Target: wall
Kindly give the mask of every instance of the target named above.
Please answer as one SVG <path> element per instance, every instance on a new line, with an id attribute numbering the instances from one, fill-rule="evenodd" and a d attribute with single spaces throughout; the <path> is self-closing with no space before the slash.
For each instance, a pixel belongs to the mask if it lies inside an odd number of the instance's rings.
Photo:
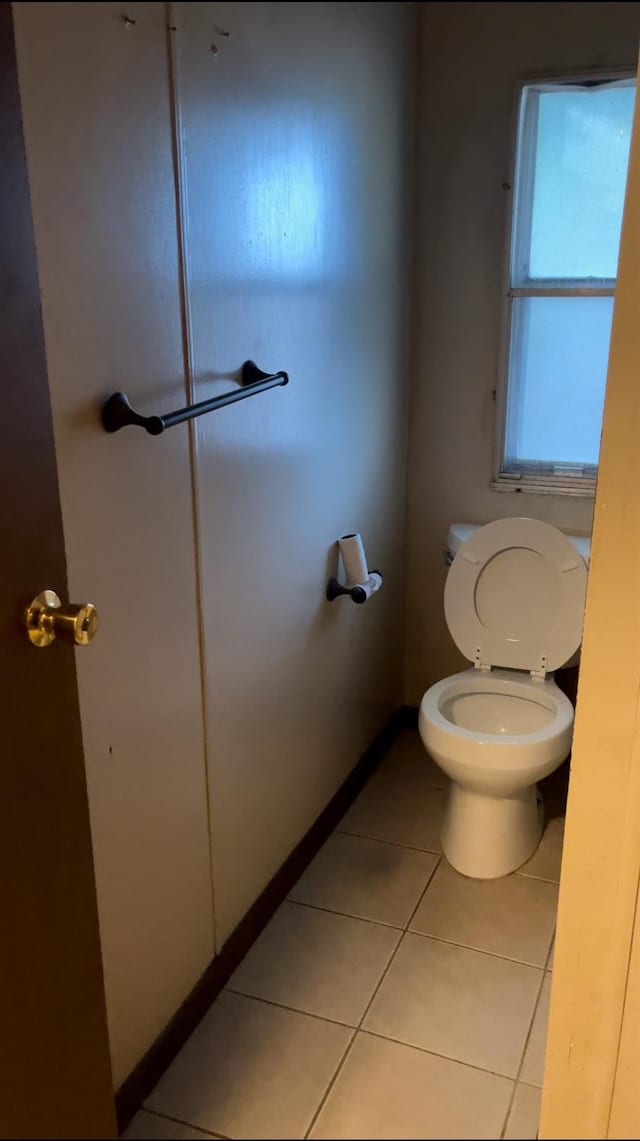
<path id="1" fill-rule="evenodd" d="M 412 5 L 341 3 L 177 4 L 176 52 L 181 117 L 194 387 L 197 400 L 224 389 L 244 359 L 254 358 L 263 369 L 288 369 L 291 384 L 197 422 L 198 480 L 217 943 L 221 944 L 347 774 L 401 696 L 407 312 L 407 201 L 413 50 Z M 384 590 L 363 607 L 323 599 L 327 579 L 335 570 L 335 539 L 352 530 L 362 531 L 371 565 L 384 571 Z"/>
<path id="2" fill-rule="evenodd" d="M 408 280 L 406 219 L 412 110 L 413 5 L 347 3 L 179 4 L 172 15 L 181 123 L 180 138 L 192 377 L 185 374 L 171 123 L 171 90 L 163 4 L 148 4 L 121 5 L 24 3 L 16 6 L 19 65 L 70 583 L 73 598 L 95 601 L 103 624 L 94 645 L 77 656 L 115 1082 L 120 1083 L 194 984 L 214 950 L 199 642 L 204 634 L 208 777 L 213 838 L 216 945 L 221 943 L 313 821 L 401 698 Z M 245 358 L 290 371 L 290 384 L 155 439 L 132 427 L 109 437 L 98 426 L 99 405 L 106 393 L 122 387 L 142 412 L 163 411 L 229 388 Z M 363 532 L 371 562 L 385 573 L 384 590 L 364 607 L 324 601 L 327 578 L 336 570 L 335 539 L 354 528 Z"/>
<path id="3" fill-rule="evenodd" d="M 490 491 L 495 411 L 492 394 L 497 378 L 506 213 L 502 182 L 509 177 L 515 79 L 530 74 L 608 66 L 635 66 L 640 25 L 640 3 L 603 3 L 429 3 L 421 5 L 418 116 L 419 154 L 418 163 L 419 215 L 414 382 L 410 414 L 410 445 L 405 699 L 416 705 L 427 687 L 439 678 L 466 666 L 450 639 L 443 615 L 442 600 L 446 570 L 441 554 L 450 521 L 483 523 L 502 516 L 531 515 L 580 534 L 590 532 L 593 499 Z"/>

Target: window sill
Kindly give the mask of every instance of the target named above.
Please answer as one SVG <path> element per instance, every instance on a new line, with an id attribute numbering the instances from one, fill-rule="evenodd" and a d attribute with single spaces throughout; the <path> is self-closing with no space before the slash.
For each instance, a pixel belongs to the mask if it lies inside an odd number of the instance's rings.
<path id="1" fill-rule="evenodd" d="M 595 497 L 596 479 L 567 478 L 563 479 L 551 476 L 524 476 L 519 479 L 515 479 L 511 476 L 499 476 L 490 483 L 491 491 L 523 494 L 556 495 L 589 498 Z"/>

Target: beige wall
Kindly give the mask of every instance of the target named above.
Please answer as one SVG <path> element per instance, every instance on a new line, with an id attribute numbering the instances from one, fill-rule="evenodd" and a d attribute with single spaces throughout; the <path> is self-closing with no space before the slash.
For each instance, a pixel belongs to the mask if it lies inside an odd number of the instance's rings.
<path id="1" fill-rule="evenodd" d="M 594 501 L 570 497 L 491 492 L 494 410 L 492 394 L 497 379 L 505 221 L 503 181 L 509 177 L 514 83 L 520 75 L 617 65 L 635 67 L 640 26 L 640 4 L 636 3 L 430 3 L 421 5 L 418 116 L 418 257 L 414 383 L 410 412 L 410 449 L 405 700 L 417 705 L 428 684 L 466 665 L 452 643 L 443 618 L 442 600 L 445 572 L 441 551 L 450 521 L 483 523 L 502 516 L 529 515 L 578 532 L 589 533 Z"/>
<path id="2" fill-rule="evenodd" d="M 179 4 L 174 17 L 181 106 L 191 335 L 196 399 L 225 390 L 244 359 L 291 372 L 291 385 L 209 416 L 194 433 L 196 480 L 192 487 L 189 428 L 180 426 L 155 439 L 133 427 L 110 437 L 98 425 L 103 396 L 122 387 L 142 413 L 165 411 L 187 402 L 164 5 L 130 3 L 126 25 L 120 4 L 15 4 L 20 75 L 71 592 L 98 605 L 102 625 L 96 642 L 77 658 L 115 1079 L 121 1082 L 192 987 L 214 950 L 196 575 L 200 550 L 217 947 L 322 809 L 401 697 L 407 311 L 406 226 L 413 48 L 411 4 Z M 323 599 L 327 579 L 335 570 L 334 540 L 354 528 L 363 532 L 371 562 L 385 572 L 384 590 L 364 607 Z M 223 28 L 217 57 L 210 51 L 214 27 Z"/>
<path id="3" fill-rule="evenodd" d="M 265 369 L 288 369 L 291 384 L 198 422 L 197 447 L 217 944 L 221 944 L 339 785 L 401 697 L 407 311 L 406 225 L 413 44 L 411 5 L 343 3 L 191 4 L 176 7 L 193 361 L 198 400 L 229 385 L 222 378 L 250 357 Z M 364 607 L 323 599 L 327 577 L 335 571 L 334 540 L 352 530 L 362 531 L 371 565 L 384 571 L 384 589 Z M 219 38 L 215 62 L 208 50 L 212 16 L 229 35 Z"/>

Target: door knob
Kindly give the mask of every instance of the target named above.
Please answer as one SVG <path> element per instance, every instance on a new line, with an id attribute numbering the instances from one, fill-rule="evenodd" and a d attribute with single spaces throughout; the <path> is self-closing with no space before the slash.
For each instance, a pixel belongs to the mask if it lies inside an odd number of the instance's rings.
<path id="1" fill-rule="evenodd" d="M 29 640 L 36 646 L 40 648 L 50 645 L 56 638 L 73 645 L 84 646 L 93 640 L 98 628 L 98 615 L 95 607 L 92 603 L 74 604 L 62 604 L 60 599 L 54 591 L 47 589 L 36 596 L 26 610 L 26 623 Z"/>

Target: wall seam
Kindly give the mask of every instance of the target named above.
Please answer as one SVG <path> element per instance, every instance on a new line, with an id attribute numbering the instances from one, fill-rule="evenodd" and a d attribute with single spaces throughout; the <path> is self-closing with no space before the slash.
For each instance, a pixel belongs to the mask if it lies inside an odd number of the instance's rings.
<path id="1" fill-rule="evenodd" d="M 190 279 L 186 219 L 186 175 L 183 162 L 181 120 L 177 58 L 175 44 L 178 28 L 175 2 L 167 2 L 165 6 L 168 73 L 178 250 L 180 303 L 185 384 L 189 403 L 195 402 L 195 385 L 193 371 L 193 338 L 189 286 Z M 208 858 L 212 920 L 213 955 L 217 953 L 215 890 L 213 871 L 213 833 L 211 795 L 208 703 L 207 699 L 206 638 L 204 621 L 202 549 L 200 522 L 200 507 L 197 429 L 194 420 L 188 423 L 195 566 L 195 584 L 200 672 L 206 809 L 209 845 Z"/>
<path id="2" fill-rule="evenodd" d="M 421 11 L 422 5 L 415 3 L 414 10 L 415 48 L 413 55 L 412 125 L 411 132 L 408 207 L 409 228 L 413 231 L 414 241 L 408 242 L 407 267 L 409 283 L 409 303 L 406 323 L 408 376 L 406 385 L 404 415 L 405 453 L 404 489 L 404 528 L 403 533 L 404 569 L 401 615 L 402 643 L 401 672 L 401 699 L 404 704 L 410 700 L 409 687 L 409 649 L 408 645 L 409 623 L 410 567 L 410 545 L 412 532 L 410 504 L 411 490 L 411 414 L 418 382 L 417 370 L 418 322 L 419 303 L 421 292 L 420 284 L 421 252 L 418 184 L 421 152 L 420 128 L 421 106 L 419 87 L 423 56 L 421 31 L 423 19 Z"/>

